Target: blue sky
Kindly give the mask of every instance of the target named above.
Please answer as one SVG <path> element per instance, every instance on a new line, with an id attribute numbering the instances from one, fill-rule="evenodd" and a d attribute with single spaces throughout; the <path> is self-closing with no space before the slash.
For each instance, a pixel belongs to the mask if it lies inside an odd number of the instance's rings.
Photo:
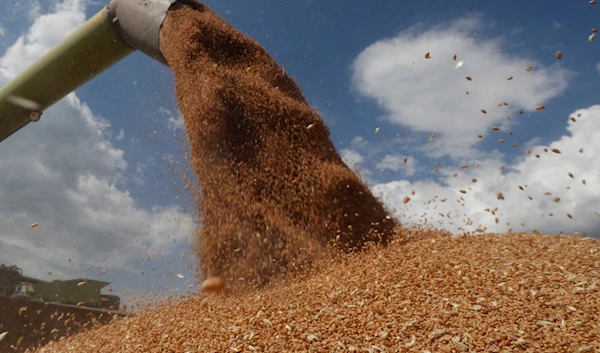
<path id="1" fill-rule="evenodd" d="M 331 130 L 332 139 L 345 158 L 405 223 L 424 221 L 455 231 L 504 231 L 585 232 L 596 237 L 600 228 L 600 161 L 594 155 L 600 148 L 600 59 L 599 42 L 587 39 L 597 22 L 599 8 L 582 1 L 483 2 L 479 1 L 259 1 L 206 1 L 210 7 L 237 28 L 260 42 L 302 87 L 309 102 L 320 111 Z M 185 161 L 185 140 L 168 68 L 136 52 L 50 109 L 39 124 L 32 124 L 0 144 L 0 178 L 1 212 L 0 251 L 31 274 L 50 279 L 89 275 L 85 268 L 107 268 L 115 289 L 139 295 L 152 286 L 186 291 L 194 273 L 185 267 L 186 237 L 194 233 L 191 193 L 182 189 L 181 175 L 194 178 Z M 103 7 L 103 1 L 64 0 L 59 1 L 11 0 L 4 4 L 0 18 L 0 86 L 6 82 Z M 185 274 L 185 280 L 165 276 L 169 272 Z M 561 154 L 544 152 L 544 148 L 561 150 Z M 554 58 L 557 50 L 564 52 L 561 61 Z M 12 191 L 24 187 L 32 194 Z M 534 110 L 540 103 L 547 107 L 541 111 Z M 37 229 L 26 227 L 39 221 Z"/>

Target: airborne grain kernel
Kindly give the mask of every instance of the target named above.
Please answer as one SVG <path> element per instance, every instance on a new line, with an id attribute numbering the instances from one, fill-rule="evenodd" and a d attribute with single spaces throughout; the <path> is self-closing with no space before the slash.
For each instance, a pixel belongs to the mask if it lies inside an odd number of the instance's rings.
<path id="1" fill-rule="evenodd" d="M 216 276 L 212 276 L 204 280 L 201 286 L 201 289 L 206 292 L 213 293 L 217 293 L 221 292 L 224 288 L 225 284 L 222 278 Z"/>

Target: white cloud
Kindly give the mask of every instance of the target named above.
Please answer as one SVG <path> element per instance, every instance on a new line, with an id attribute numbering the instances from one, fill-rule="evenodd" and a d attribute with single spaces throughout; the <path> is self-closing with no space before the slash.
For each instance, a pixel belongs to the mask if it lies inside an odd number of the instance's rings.
<path id="1" fill-rule="evenodd" d="M 179 116 L 180 117 L 169 117 L 168 120 L 168 128 L 171 130 L 182 130 L 184 127 L 184 123 L 183 119 Z"/>
<path id="2" fill-rule="evenodd" d="M 499 157 L 489 157 L 476 161 L 478 168 L 447 168 L 441 171 L 445 176 L 441 183 L 426 181 L 410 182 L 401 180 L 375 186 L 374 190 L 384 198 L 390 207 L 395 207 L 399 217 L 408 223 L 419 223 L 426 219 L 432 225 L 458 232 L 461 227 L 467 231 L 474 231 L 481 226 L 489 231 L 502 232 L 512 228 L 517 231 L 537 229 L 542 232 L 557 233 L 587 232 L 591 236 L 600 237 L 600 159 L 597 154 L 600 149 L 600 104 L 579 110 L 570 115 L 576 122 L 568 120 L 567 133 L 547 146 L 539 145 L 532 147 L 532 154 L 507 165 L 504 173 L 499 169 L 505 162 Z M 404 196 L 411 196 L 411 201 L 406 205 L 402 204 Z M 503 194 L 504 200 L 498 200 L 498 191 Z M 557 149 L 561 154 L 554 153 L 551 149 Z M 553 202 L 556 197 L 560 198 L 560 202 Z M 409 194 L 415 189 L 415 195 Z M 467 192 L 463 195 L 461 189 Z M 578 152 L 583 148 L 583 153 Z"/>
<path id="3" fill-rule="evenodd" d="M 23 12 L 25 12 L 28 20 L 33 22 L 41 15 L 42 11 L 42 6 L 38 0 L 14 0 L 6 4 L 5 9 L 7 12 L 10 11 L 10 15 L 14 18 L 18 16 Z M 26 25 L 30 23 L 25 23 Z"/>
<path id="4" fill-rule="evenodd" d="M 53 12 L 39 16 L 32 25 L 24 36 L 19 37 L 16 43 L 10 47 L 2 58 L 0 58 L 0 74 L 6 78 L 11 79 L 28 67 L 33 61 L 39 58 L 63 39 L 69 34 L 85 22 L 84 2 L 79 0 L 66 0 L 56 4 Z"/>
<path id="5" fill-rule="evenodd" d="M 596 64 L 596 69 L 599 74 L 600 74 L 600 62 Z"/>
<path id="6" fill-rule="evenodd" d="M 353 64 L 353 80 L 355 87 L 360 94 L 374 99 L 387 113 L 387 120 L 419 132 L 434 133 L 437 137 L 434 148 L 429 150 L 431 154 L 460 156 L 471 155 L 473 146 L 479 141 L 477 135 L 483 133 L 492 126 L 504 121 L 507 115 L 514 115 L 518 109 L 533 111 L 537 105 L 546 103 L 563 92 L 566 88 L 570 72 L 558 65 L 544 66 L 535 60 L 498 51 L 505 43 L 500 39 L 489 38 L 485 39 L 473 36 L 473 32 L 484 25 L 479 18 L 466 18 L 453 23 L 431 28 L 416 25 L 394 37 L 378 41 L 361 52 Z M 465 63 L 462 67 L 455 69 L 454 53 Z M 535 67 L 532 72 L 524 71 L 527 66 Z M 431 56 L 430 60 L 424 57 L 428 51 Z M 506 101 L 510 106 L 497 106 Z M 466 76 L 472 77 L 472 81 L 467 81 Z M 482 114 L 481 109 L 487 110 L 487 114 Z"/>
<path id="7" fill-rule="evenodd" d="M 353 138 L 351 142 L 351 146 L 354 148 L 365 148 L 367 147 L 369 143 L 361 136 L 357 136 Z"/>
<path id="8" fill-rule="evenodd" d="M 558 30 L 562 28 L 563 27 L 562 23 L 561 23 L 557 21 L 553 21 L 552 25 L 555 30 Z"/>
<path id="9" fill-rule="evenodd" d="M 0 37 L 1 37 L 5 36 L 6 32 L 6 30 L 1 24 L 0 27 Z"/>
<path id="10" fill-rule="evenodd" d="M 364 166 L 363 163 L 365 163 L 365 157 L 362 153 L 358 151 L 359 147 L 364 143 L 364 145 L 369 144 L 361 137 L 356 137 L 351 145 L 351 148 L 341 149 L 339 152 L 342 159 L 346 165 L 361 177 L 363 181 L 370 185 L 374 182 L 370 179 L 373 175 L 372 171 Z"/>
<path id="11" fill-rule="evenodd" d="M 404 176 L 413 178 L 374 185 L 374 189 L 405 223 L 426 223 L 455 232 L 484 230 L 498 232 L 509 230 L 530 231 L 534 229 L 548 233 L 567 232 L 583 232 L 600 237 L 600 209 L 597 201 L 600 197 L 600 160 L 596 151 L 600 150 L 600 105 L 574 112 L 575 123 L 566 117 L 566 134 L 546 147 L 539 136 L 521 145 L 533 151 L 531 155 L 510 160 L 500 152 L 479 150 L 478 137 L 498 125 L 503 131 L 519 121 L 518 109 L 535 114 L 535 107 L 540 104 L 552 106 L 551 100 L 564 92 L 573 73 L 558 65 L 544 66 L 535 60 L 503 53 L 504 41 L 473 36 L 483 25 L 480 18 L 464 18 L 453 23 L 431 28 L 416 26 L 394 37 L 376 42 L 361 52 L 354 62 L 353 82 L 358 93 L 374 99 L 386 112 L 387 121 L 408 128 L 408 139 L 418 138 L 410 143 L 397 138 L 393 143 L 400 143 L 404 153 L 423 153 L 430 157 L 446 157 L 439 168 L 439 178 L 418 180 L 419 164 L 407 165 Z M 389 146 L 377 153 L 377 168 L 399 169 L 403 166 L 404 154 L 389 152 Z M 364 145 L 355 149 L 367 156 L 366 160 L 373 160 L 373 146 Z M 455 68 L 454 54 L 464 62 L 463 67 Z M 429 133 L 436 136 L 434 140 L 427 140 Z M 468 168 L 460 168 L 464 162 L 470 163 Z M 405 196 L 410 197 L 410 202 L 404 204 Z M 529 66 L 534 68 L 529 73 L 524 69 Z M 560 150 L 561 154 L 553 153 L 552 149 Z M 509 106 L 497 106 L 506 101 Z M 424 57 L 429 51 L 431 59 Z M 514 119 L 506 120 L 508 114 Z"/>
<path id="12" fill-rule="evenodd" d="M 180 113 L 177 116 L 171 111 L 163 107 L 160 107 L 158 111 L 162 118 L 166 117 L 167 125 L 168 129 L 176 131 L 185 129 L 184 128 L 184 122 L 183 118 Z"/>
<path id="13" fill-rule="evenodd" d="M 360 164 L 364 161 L 364 157 L 358 152 L 350 149 L 342 149 L 341 151 L 340 149 L 340 154 L 343 160 L 348 166 L 352 168 Z"/>
<path id="14" fill-rule="evenodd" d="M 29 6 L 27 6 L 27 11 L 28 17 L 31 21 L 35 21 L 37 19 L 41 16 L 42 10 L 40 2 L 36 0 L 29 2 Z"/>
<path id="15" fill-rule="evenodd" d="M 75 94 L 71 94 L 46 111 L 39 122 L 30 124 L 0 144 L 0 252 L 4 263 L 13 263 L 23 267 L 26 274 L 45 278 L 47 271 L 53 270 L 55 279 L 60 271 L 81 271 L 81 266 L 94 266 L 135 272 L 148 253 L 147 248 L 167 255 L 175 241 L 181 241 L 193 231 L 194 221 L 177 206 L 156 207 L 144 210 L 125 187 L 128 165 L 124 151 L 113 146 L 107 135 L 102 130 L 110 122 L 95 115 L 85 103 L 80 101 Z M 26 34 L 19 38 L 0 59 L 0 84 L 4 84 L 50 49 L 85 20 L 84 0 L 66 0 L 56 4 L 52 13 L 43 15 L 36 20 Z M 39 226 L 32 229 L 28 225 L 39 221 Z"/>

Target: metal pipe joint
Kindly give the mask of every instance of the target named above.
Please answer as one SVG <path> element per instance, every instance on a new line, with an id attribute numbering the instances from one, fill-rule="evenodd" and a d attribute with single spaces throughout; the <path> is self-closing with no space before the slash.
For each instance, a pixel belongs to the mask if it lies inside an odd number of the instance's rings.
<path id="1" fill-rule="evenodd" d="M 156 60 L 166 65 L 166 62 L 160 51 L 159 40 L 159 35 L 161 27 L 167 12 L 172 4 L 178 0 L 111 0 L 106 8 L 108 21 L 112 28 L 123 41 L 133 48 L 137 49 Z"/>

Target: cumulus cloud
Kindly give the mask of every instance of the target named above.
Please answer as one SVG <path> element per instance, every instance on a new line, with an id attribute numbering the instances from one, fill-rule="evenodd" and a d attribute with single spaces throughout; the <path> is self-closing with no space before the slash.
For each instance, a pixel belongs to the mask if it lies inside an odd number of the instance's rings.
<path id="1" fill-rule="evenodd" d="M 342 149 L 341 151 L 340 149 L 340 154 L 345 164 L 346 163 L 350 168 L 355 167 L 362 163 L 364 161 L 364 157 L 358 152 L 350 149 Z"/>
<path id="2" fill-rule="evenodd" d="M 366 143 L 362 137 L 357 137 L 354 139 L 356 143 L 353 142 L 349 148 L 342 149 L 339 151 L 343 161 L 350 168 L 356 173 L 368 184 L 373 184 L 373 172 L 366 165 L 366 159 L 364 154 L 357 148 L 362 142 Z"/>
<path id="3" fill-rule="evenodd" d="M 568 118 L 565 135 L 547 145 L 531 145 L 531 154 L 517 159 L 501 168 L 505 163 L 501 156 L 491 157 L 475 161 L 466 168 L 447 168 L 440 170 L 444 177 L 439 181 L 423 180 L 412 182 L 402 180 L 375 185 L 374 189 L 405 223 L 426 223 L 459 233 L 464 231 L 473 232 L 480 230 L 502 232 L 512 229 L 516 231 L 529 231 L 536 230 L 546 233 L 564 233 L 585 232 L 591 236 L 600 237 L 600 159 L 597 152 L 600 148 L 600 104 L 573 112 Z M 411 201 L 407 204 L 403 203 L 404 196 L 411 196 Z"/>
<path id="4" fill-rule="evenodd" d="M 162 117 L 166 117 L 167 124 L 167 128 L 172 131 L 176 131 L 183 130 L 184 128 L 184 122 L 183 118 L 181 114 L 175 115 L 172 111 L 167 109 L 163 107 L 160 107 L 158 111 L 158 112 Z"/>
<path id="5" fill-rule="evenodd" d="M 366 161 L 377 160 L 374 168 L 406 169 L 397 180 L 374 185 L 373 189 L 394 211 L 403 222 L 411 224 L 427 224 L 446 229 L 455 233 L 485 231 L 495 232 L 536 230 L 547 233 L 566 233 L 581 232 L 600 237 L 600 209 L 597 201 L 600 197 L 600 160 L 596 153 L 600 148 L 600 106 L 591 106 L 564 117 L 566 130 L 563 136 L 545 146 L 542 138 L 536 137 L 523 144 L 532 153 L 518 157 L 511 157 L 496 150 L 483 149 L 478 135 L 485 135 L 494 126 L 507 132 L 519 119 L 506 120 L 507 116 L 519 116 L 518 110 L 535 115 L 537 105 L 548 105 L 566 90 L 573 73 L 557 64 L 546 66 L 534 59 L 501 51 L 506 44 L 502 39 L 474 36 L 484 25 L 480 17 L 469 17 L 431 28 L 417 25 L 392 37 L 375 42 L 360 53 L 353 63 L 353 84 L 359 94 L 374 99 L 385 112 L 387 121 L 403 127 L 411 140 L 415 133 L 423 136 L 411 141 L 399 139 L 386 143 L 403 148 L 402 153 L 414 155 L 404 167 L 402 154 L 381 150 L 377 158 L 367 157 Z M 417 168 L 421 160 L 427 163 L 432 159 L 441 161 L 436 174 Z M 367 144 L 355 149 L 360 152 L 373 148 Z M 434 140 L 427 140 L 429 134 L 436 135 Z M 411 200 L 404 203 L 406 195 Z"/>
<path id="6" fill-rule="evenodd" d="M 27 12 L 28 18 L 32 21 L 33 21 L 39 18 L 42 12 L 42 8 L 40 2 L 36 0 L 32 1 L 30 1 L 27 7 Z"/>
<path id="7" fill-rule="evenodd" d="M 6 3 L 5 12 L 11 11 L 10 12 L 13 17 L 18 17 L 22 12 L 26 14 L 28 20 L 32 22 L 39 18 L 42 13 L 42 6 L 38 0 L 14 0 Z"/>
<path id="8" fill-rule="evenodd" d="M 0 75 L 4 76 L 4 80 L 13 78 L 57 44 L 69 34 L 85 22 L 84 1 L 78 0 L 65 0 L 54 5 L 54 10 L 50 13 L 39 16 L 34 22 L 25 35 L 19 37 L 16 42 L 7 50 L 5 54 L 0 60 Z M 3 85 L 6 81 L 0 81 Z"/>
<path id="9" fill-rule="evenodd" d="M 0 248 L 2 262 L 20 265 L 27 275 L 46 279 L 72 277 L 65 272 L 81 272 L 81 266 L 88 266 L 122 270 L 125 277 L 108 279 L 119 281 L 121 286 L 126 282 L 127 274 L 139 273 L 141 264 L 147 256 L 174 251 L 174 245 L 193 233 L 194 221 L 176 205 L 150 208 L 142 208 L 126 187 L 129 167 L 125 151 L 114 146 L 103 128 L 109 121 L 96 115 L 75 94 L 71 94 L 46 111 L 40 121 L 29 125 L 1 143 L 0 154 Z M 0 58 L 0 84 L 6 83 L 85 21 L 84 0 L 65 0 L 56 4 L 51 13 L 43 15 Z M 36 228 L 28 228 L 31 223 L 40 223 Z M 48 278 L 47 271 L 53 271 L 53 276 Z M 117 140 L 125 135 L 121 131 Z"/>
<path id="10" fill-rule="evenodd" d="M 519 110 L 534 111 L 535 107 L 559 95 L 567 88 L 570 72 L 558 65 L 545 66 L 533 59 L 504 53 L 501 49 L 505 43 L 497 38 L 479 38 L 472 34 L 484 25 L 480 18 L 472 17 L 431 28 L 417 25 L 391 38 L 381 40 L 369 46 L 360 53 L 353 63 L 353 81 L 356 91 L 360 94 L 373 99 L 385 110 L 387 121 L 419 132 L 436 133 L 436 148 L 428 150 L 433 154 L 458 156 L 471 154 L 480 134 L 492 126 L 505 121 L 507 115 L 513 115 Z M 464 62 L 461 67 L 455 68 L 459 61 Z M 534 69 L 529 72 L 524 69 L 530 66 Z M 430 53 L 430 59 L 425 58 L 425 53 Z M 497 106 L 505 101 L 508 105 Z M 457 55 L 457 60 L 453 61 L 453 55 Z"/>

